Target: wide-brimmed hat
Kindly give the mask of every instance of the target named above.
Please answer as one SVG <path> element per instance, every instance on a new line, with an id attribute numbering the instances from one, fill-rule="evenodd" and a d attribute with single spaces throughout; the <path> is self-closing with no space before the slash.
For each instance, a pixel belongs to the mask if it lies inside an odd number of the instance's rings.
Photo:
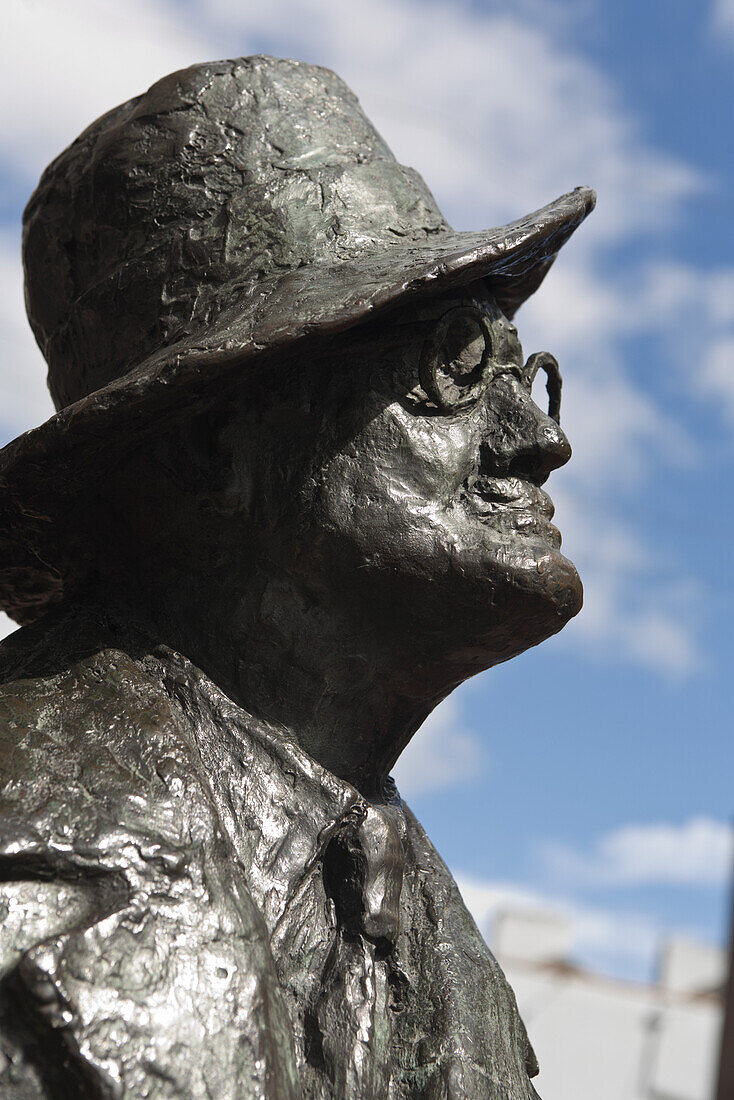
<path id="1" fill-rule="evenodd" d="M 75 587 L 90 565 L 73 533 L 86 499 L 119 453 L 174 419 L 215 399 L 217 391 L 255 367 L 262 371 L 298 343 L 328 338 L 407 302 L 483 278 L 508 317 L 539 285 L 560 248 L 594 206 L 594 192 L 581 187 L 509 226 L 475 233 L 452 231 L 418 173 L 399 164 L 364 114 L 350 89 L 330 70 L 288 60 L 254 57 L 200 65 L 172 74 L 96 121 L 47 168 L 23 218 L 28 318 L 49 365 L 49 386 L 58 414 L 0 450 L 0 606 L 21 623 L 33 620 Z"/>

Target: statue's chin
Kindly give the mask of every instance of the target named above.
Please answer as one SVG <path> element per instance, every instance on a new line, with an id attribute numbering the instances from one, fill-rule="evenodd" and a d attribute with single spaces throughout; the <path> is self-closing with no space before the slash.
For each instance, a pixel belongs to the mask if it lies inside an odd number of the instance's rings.
<path id="1" fill-rule="evenodd" d="M 583 601 L 583 587 L 578 573 L 573 563 L 560 552 L 560 539 L 551 541 L 542 537 L 529 539 L 526 547 L 515 551 L 512 571 L 518 588 L 538 595 L 553 611 L 554 615 L 562 619 L 562 626 L 580 611 Z"/>
<path id="2" fill-rule="evenodd" d="M 560 631 L 581 609 L 583 601 L 583 586 L 573 563 L 562 555 L 559 550 L 546 544 L 533 555 L 526 556 L 512 571 L 513 584 L 504 604 L 505 612 L 505 627 L 499 631 L 500 639 L 506 647 L 502 660 L 512 657 L 540 643 Z"/>
<path id="3" fill-rule="evenodd" d="M 582 609 L 583 587 L 575 566 L 556 547 L 539 538 L 513 540 L 511 551 L 507 544 L 491 553 L 478 547 L 456 558 L 454 568 L 454 584 L 445 588 L 443 610 L 438 607 L 439 600 L 435 597 L 433 610 L 452 656 L 451 664 L 467 655 L 472 665 L 470 675 L 516 656 L 559 632 Z"/>

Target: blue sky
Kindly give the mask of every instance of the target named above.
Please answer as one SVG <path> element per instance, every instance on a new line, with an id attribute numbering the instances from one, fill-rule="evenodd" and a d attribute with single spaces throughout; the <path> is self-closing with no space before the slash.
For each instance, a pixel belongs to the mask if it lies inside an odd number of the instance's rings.
<path id="1" fill-rule="evenodd" d="M 18 256 L 20 211 L 45 164 L 97 115 L 172 69 L 209 58 L 265 51 L 330 65 L 350 84 L 400 160 L 419 168 L 455 228 L 474 229 L 511 220 L 581 182 L 598 188 L 599 208 L 562 255 L 541 291 L 517 316 L 525 351 L 552 349 L 563 368 L 565 425 L 576 455 L 549 483 L 567 550 L 581 570 L 586 590 L 585 610 L 561 636 L 460 688 L 430 719 L 398 766 L 401 787 L 459 880 L 481 924 L 504 905 L 553 906 L 573 921 L 577 960 L 627 977 L 648 977 L 661 935 L 680 930 L 714 940 L 724 936 L 732 842 L 730 683 L 734 597 L 731 566 L 734 388 L 734 150 L 728 113 L 733 91 L 734 0 L 646 2 L 590 0 L 271 0 L 267 5 L 231 0 L 6 0 L 3 67 L 12 98 L 0 122 L 0 340 L 0 438 L 5 441 L 51 414 L 43 367 L 23 317 Z"/>

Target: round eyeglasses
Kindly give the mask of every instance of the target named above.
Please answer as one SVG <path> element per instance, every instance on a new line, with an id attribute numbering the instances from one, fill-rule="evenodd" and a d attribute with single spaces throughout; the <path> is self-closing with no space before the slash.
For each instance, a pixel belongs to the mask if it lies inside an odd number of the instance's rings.
<path id="1" fill-rule="evenodd" d="M 502 374 L 514 374 L 530 394 L 539 371 L 545 372 L 548 400 L 548 416 L 560 424 L 561 391 L 562 381 L 558 364 L 554 356 L 547 352 L 532 354 L 522 368 L 516 364 L 498 362 L 490 321 L 482 311 L 470 306 L 461 306 L 450 310 L 437 320 L 424 343 L 420 360 L 420 380 L 422 388 L 439 409 L 447 413 L 455 412 L 472 404 L 487 384 Z"/>

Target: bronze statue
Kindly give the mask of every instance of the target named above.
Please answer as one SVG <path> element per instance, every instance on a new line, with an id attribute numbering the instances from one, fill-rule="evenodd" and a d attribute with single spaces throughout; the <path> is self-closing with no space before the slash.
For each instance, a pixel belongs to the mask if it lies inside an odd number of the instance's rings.
<path id="1" fill-rule="evenodd" d="M 440 859 L 388 776 L 399 754 L 433 708 L 462 681 L 559 631 L 582 605 L 579 577 L 563 555 L 543 482 L 571 453 L 559 425 L 560 377 L 552 355 L 523 356 L 511 316 L 541 282 L 561 246 L 593 207 L 593 193 L 582 187 L 502 230 L 458 234 L 448 226 L 419 175 L 397 163 L 344 84 L 330 71 L 291 61 L 257 57 L 200 65 L 172 75 L 92 124 L 46 171 L 25 212 L 24 251 L 28 315 L 46 359 L 57 415 L 0 451 L 0 605 L 24 625 L 0 650 L 1 875 L 0 1094 L 4 1098 L 469 1098 L 526 1100 L 537 1068 L 510 990 Z M 548 415 L 530 397 L 537 371 L 547 380 Z"/>

